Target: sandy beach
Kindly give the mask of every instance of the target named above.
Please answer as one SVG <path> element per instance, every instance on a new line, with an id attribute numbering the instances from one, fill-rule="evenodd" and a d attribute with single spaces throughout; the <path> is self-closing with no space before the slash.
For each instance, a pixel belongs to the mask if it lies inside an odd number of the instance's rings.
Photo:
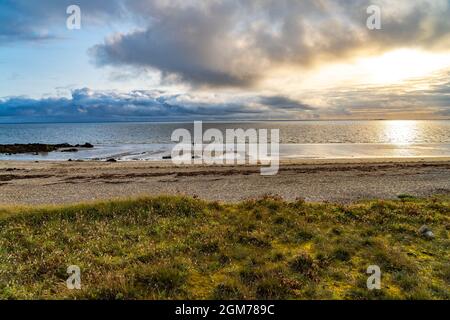
<path id="1" fill-rule="evenodd" d="M 339 202 L 347 202 L 364 199 L 392 199 L 401 194 L 407 194 L 415 196 L 425 196 L 450 193 L 450 158 L 429 158 L 385 159 L 320 160 L 282 161 L 278 175 L 272 176 L 261 176 L 259 166 L 175 166 L 170 162 L 118 162 L 114 163 L 102 162 L 30 162 L 4 161 L 0 162 L 0 205 L 64 204 L 148 195 L 179 194 L 197 196 L 203 199 L 231 202 L 273 194 L 281 196 L 289 201 L 299 198 L 314 202 L 326 201 Z"/>

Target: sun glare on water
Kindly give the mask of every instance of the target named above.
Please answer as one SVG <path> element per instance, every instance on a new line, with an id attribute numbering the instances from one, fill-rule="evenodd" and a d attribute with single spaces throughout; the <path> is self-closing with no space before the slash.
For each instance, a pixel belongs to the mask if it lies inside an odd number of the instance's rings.
<path id="1" fill-rule="evenodd" d="M 417 130 L 419 130 L 417 121 L 409 120 L 391 120 L 383 122 L 384 127 L 382 128 L 383 134 L 387 136 L 388 139 L 391 143 L 400 145 L 409 144 L 413 142 L 417 134 Z"/>

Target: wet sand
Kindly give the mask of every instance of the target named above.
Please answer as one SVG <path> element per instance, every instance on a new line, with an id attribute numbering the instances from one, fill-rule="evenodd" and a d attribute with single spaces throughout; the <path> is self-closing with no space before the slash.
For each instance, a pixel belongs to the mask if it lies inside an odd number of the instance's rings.
<path id="1" fill-rule="evenodd" d="M 279 172 L 276 176 L 261 176 L 259 166 L 174 166 L 170 161 L 160 162 L 141 161 L 112 163 L 106 162 L 37 162 L 0 161 L 0 205 L 64 204 L 148 195 L 177 194 L 196 196 L 204 199 L 231 202 L 272 194 L 279 195 L 288 200 L 299 198 L 315 202 L 321 201 L 348 202 L 364 199 L 392 199 L 401 194 L 407 194 L 415 196 L 427 196 L 435 194 L 450 194 L 450 158 L 414 158 L 386 159 L 320 160 L 294 160 L 282 162 Z"/>

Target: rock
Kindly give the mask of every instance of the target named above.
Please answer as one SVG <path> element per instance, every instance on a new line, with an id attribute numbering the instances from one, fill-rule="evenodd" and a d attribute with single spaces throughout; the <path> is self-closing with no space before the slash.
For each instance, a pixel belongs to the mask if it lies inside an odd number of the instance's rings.
<path id="1" fill-rule="evenodd" d="M 91 148 L 95 147 L 90 143 L 86 143 L 82 145 L 71 145 L 67 143 L 57 144 L 44 144 L 33 143 L 29 144 L 0 144 L 0 154 L 5 154 L 9 155 L 16 154 L 31 153 L 37 155 L 40 153 L 46 153 L 55 151 L 63 149 L 68 150 L 66 149 L 85 148 Z"/>
<path id="2" fill-rule="evenodd" d="M 78 152 L 78 149 L 74 148 L 71 148 L 67 149 L 63 149 L 59 151 L 61 152 L 65 152 L 69 153 L 74 152 Z"/>
<path id="3" fill-rule="evenodd" d="M 113 158 L 109 158 L 111 159 L 107 159 L 106 162 L 110 162 L 114 163 L 118 161 L 117 160 Z"/>
<path id="4" fill-rule="evenodd" d="M 162 159 L 165 160 L 172 159 L 171 155 L 167 156 L 163 156 Z"/>
<path id="5" fill-rule="evenodd" d="M 434 235 L 432 231 L 428 231 L 424 233 L 423 236 L 428 239 L 434 239 L 435 236 Z"/>
<path id="6" fill-rule="evenodd" d="M 419 234 L 425 238 L 430 239 L 434 239 L 434 234 L 428 226 L 424 225 L 423 225 L 418 229 Z"/>
<path id="7" fill-rule="evenodd" d="M 86 143 L 82 145 L 77 145 L 74 147 L 87 148 L 94 148 L 94 147 L 93 145 L 89 143 Z"/>
<path id="8" fill-rule="evenodd" d="M 419 228 L 418 232 L 422 235 L 429 231 L 431 231 L 431 230 L 427 225 L 423 225 Z"/>

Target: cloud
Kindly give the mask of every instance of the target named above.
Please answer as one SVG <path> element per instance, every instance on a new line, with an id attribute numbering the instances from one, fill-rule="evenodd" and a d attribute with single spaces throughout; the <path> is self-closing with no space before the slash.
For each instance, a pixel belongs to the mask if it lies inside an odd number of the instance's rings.
<path id="1" fill-rule="evenodd" d="M 98 65 L 134 66 L 159 70 L 165 77 L 174 77 L 194 85 L 211 86 L 229 86 L 250 87 L 266 77 L 271 70 L 283 66 L 310 67 L 320 63 L 350 58 L 363 54 L 373 54 L 401 47 L 422 47 L 426 49 L 450 49 L 450 6 L 448 0 L 402 0 L 396 1 L 342 0 L 300 1 L 278 0 L 190 1 L 169 1 L 132 1 L 126 3 L 127 9 L 147 23 L 145 27 L 132 31 L 113 35 L 104 42 L 93 47 L 90 52 Z M 382 30 L 374 31 L 366 29 L 367 7 L 372 4 L 379 4 L 382 10 Z"/>
<path id="2" fill-rule="evenodd" d="M 121 1 L 111 0 L 98 0 L 94 1 L 86 0 L 79 0 L 75 1 L 69 0 L 41 0 L 37 1 L 21 0 L 2 0 L 0 3 L 0 45 L 4 45 L 21 41 L 38 41 L 56 39 L 60 37 L 62 32 L 66 31 L 66 20 L 68 16 L 65 11 L 69 5 L 77 4 L 81 7 L 83 23 L 92 24 L 104 23 L 108 21 L 113 17 L 118 18 L 124 18 L 124 13 Z"/>
<path id="3" fill-rule="evenodd" d="M 350 119 L 409 118 L 413 119 L 448 118 L 450 114 L 450 70 L 433 75 L 434 83 L 429 83 L 429 78 L 415 79 L 398 85 L 345 88 L 337 88 L 324 92 L 320 90 L 320 100 L 317 92 L 304 93 L 302 98 L 277 94 L 241 93 L 220 93 L 203 92 L 173 93 L 162 90 L 136 90 L 128 92 L 93 90 L 88 88 L 72 89 L 69 97 L 58 96 L 35 99 L 21 96 L 0 98 L 0 122 L 45 121 L 137 121 L 142 120 L 155 121 L 232 120 L 287 120 L 334 119 L 341 118 Z"/>
<path id="4" fill-rule="evenodd" d="M 0 120 L 9 121 L 60 121 L 80 121 L 121 120 L 125 121 L 138 120 L 184 120 L 201 119 L 205 120 L 222 119 L 266 119 L 272 117 L 283 119 L 292 118 L 293 114 L 298 117 L 305 115 L 313 108 L 281 96 L 232 96 L 202 95 L 195 96 L 188 94 L 171 94 L 158 90 L 138 90 L 125 93 L 114 91 L 97 91 L 86 88 L 72 90 L 71 97 L 54 97 L 38 99 L 33 99 L 25 97 L 8 97 L 0 99 Z M 276 101 L 280 101 L 280 105 L 276 105 Z"/>
<path id="5" fill-rule="evenodd" d="M 77 0 L 77 4 L 81 7 L 83 25 L 118 23 L 128 29 L 112 35 L 102 43 L 91 48 L 89 52 L 98 66 L 132 66 L 145 69 L 158 70 L 165 79 L 174 79 L 194 85 L 215 86 L 252 87 L 270 74 L 271 70 L 281 67 L 299 67 L 308 68 L 318 64 L 352 58 L 359 55 L 374 54 L 401 47 L 419 47 L 429 50 L 450 49 L 450 0 L 319 0 L 294 1 L 290 0 L 219 0 L 209 1 L 191 0 L 187 1 L 175 0 Z M 42 40 L 57 37 L 65 29 L 66 7 L 74 2 L 70 0 L 3 0 L 0 4 L 0 45 L 16 41 Z M 373 4 L 380 5 L 382 12 L 382 30 L 374 31 L 366 29 L 367 7 Z"/>
<path id="6" fill-rule="evenodd" d="M 260 98 L 260 100 L 261 104 L 275 107 L 285 109 L 306 110 L 311 111 L 317 109 L 311 106 L 284 96 L 266 96 L 268 97 L 264 97 Z"/>
<path id="7" fill-rule="evenodd" d="M 450 70 L 438 72 L 430 77 L 418 78 L 407 81 L 397 85 L 385 86 L 365 86 L 350 88 L 345 88 L 329 90 L 321 93 L 321 100 L 320 115 L 324 118 L 354 118 L 375 119 L 382 118 L 405 119 L 422 119 L 447 118 L 450 114 Z M 308 102 L 309 98 L 305 95 L 304 99 Z"/>
<path id="8" fill-rule="evenodd" d="M 302 1 L 282 0 L 214 0 L 210 1 L 182 0 L 77 0 L 77 4 L 82 8 L 82 26 L 101 26 L 103 33 L 105 25 L 115 23 L 115 30 L 121 30 L 89 49 L 90 58 L 98 67 L 113 66 L 110 79 L 124 82 L 138 77 L 155 76 L 154 70 L 158 71 L 170 89 L 189 93 L 176 94 L 155 90 L 138 90 L 127 92 L 106 91 L 87 89 L 60 88 L 56 95 L 38 99 L 23 97 L 0 98 L 0 119 L 61 120 L 66 121 L 196 119 L 299 119 L 347 117 L 426 117 L 448 116 L 450 107 L 448 74 L 438 77 L 431 76 L 422 80 L 417 88 L 413 83 L 387 87 L 348 87 L 339 89 L 337 84 L 330 88 L 313 93 L 291 86 L 282 87 L 274 82 L 261 80 L 277 80 L 280 74 L 292 74 L 324 64 L 377 54 L 397 48 L 412 47 L 431 51 L 450 50 L 450 0 L 306 0 Z M 0 4 L 0 46 L 14 46 L 19 42 L 56 39 L 65 33 L 66 8 L 73 0 L 2 0 Z M 366 8 L 373 3 L 382 8 L 382 30 L 371 31 L 366 28 Z M 191 86 L 175 86 L 178 80 Z"/>

